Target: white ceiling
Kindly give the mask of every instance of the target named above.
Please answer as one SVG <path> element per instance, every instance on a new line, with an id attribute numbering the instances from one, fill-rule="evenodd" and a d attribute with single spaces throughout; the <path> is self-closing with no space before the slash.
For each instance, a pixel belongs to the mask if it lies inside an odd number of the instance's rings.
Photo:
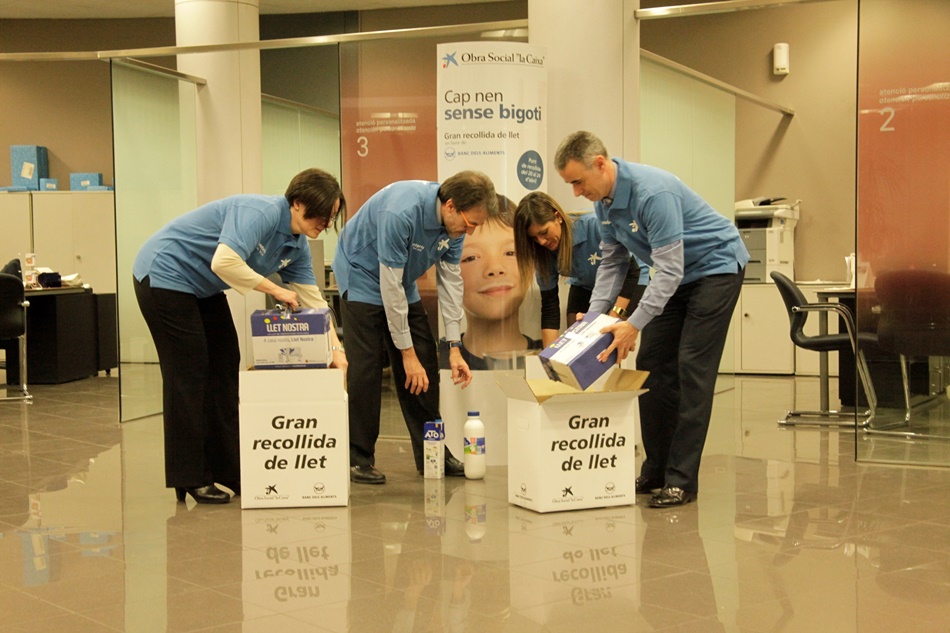
<path id="1" fill-rule="evenodd" d="M 175 0 L 0 0 L 0 19 L 76 19 L 174 17 Z M 260 14 L 279 14 L 329 12 L 349 10 L 363 10 L 457 4 L 470 4 L 504 0 L 259 0 Z"/>

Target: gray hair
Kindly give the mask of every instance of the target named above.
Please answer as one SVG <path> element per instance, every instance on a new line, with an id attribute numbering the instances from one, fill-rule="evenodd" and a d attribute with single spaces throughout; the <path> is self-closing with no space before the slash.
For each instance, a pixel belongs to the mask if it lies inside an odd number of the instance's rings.
<path id="1" fill-rule="evenodd" d="M 592 133 L 585 131 L 578 131 L 571 134 L 562 141 L 555 152 L 555 166 L 558 171 L 562 170 L 571 160 L 577 161 L 587 168 L 591 168 L 594 160 L 598 155 L 609 159 L 608 153 L 602 141 Z"/>

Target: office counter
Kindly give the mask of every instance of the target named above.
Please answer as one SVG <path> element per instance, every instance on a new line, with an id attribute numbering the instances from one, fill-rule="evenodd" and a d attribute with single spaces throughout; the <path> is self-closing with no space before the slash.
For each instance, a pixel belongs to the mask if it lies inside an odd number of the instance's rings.
<path id="1" fill-rule="evenodd" d="M 97 375 L 99 371 L 108 371 L 117 366 L 116 294 L 97 294 L 86 288 L 27 289 L 26 298 L 30 303 L 27 313 L 28 384 L 57 384 Z M 18 350 L 14 341 L 5 344 L 7 361 L 7 384 L 19 384 Z"/>

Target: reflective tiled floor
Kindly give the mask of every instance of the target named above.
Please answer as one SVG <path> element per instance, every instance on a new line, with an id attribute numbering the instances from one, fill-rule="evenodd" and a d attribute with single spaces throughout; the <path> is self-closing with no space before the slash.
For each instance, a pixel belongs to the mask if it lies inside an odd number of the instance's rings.
<path id="1" fill-rule="evenodd" d="M 491 467 L 485 481 L 425 482 L 415 474 L 405 441 L 382 441 L 377 462 L 390 479 L 386 486 L 353 486 L 350 507 L 319 509 L 241 510 L 238 502 L 223 506 L 180 505 L 163 485 L 161 428 L 158 417 L 117 424 L 117 379 L 103 377 L 57 386 L 35 386 L 35 404 L 0 403 L 0 632 L 138 632 L 518 631 L 944 632 L 950 619 L 950 470 L 856 464 L 853 432 L 779 429 L 774 420 L 796 400 L 817 400 L 815 380 L 780 378 L 722 378 L 704 461 L 699 502 L 663 512 L 638 506 L 542 515 L 507 504 L 504 467 Z M 934 452 L 933 446 L 872 437 L 860 439 L 868 452 Z"/>

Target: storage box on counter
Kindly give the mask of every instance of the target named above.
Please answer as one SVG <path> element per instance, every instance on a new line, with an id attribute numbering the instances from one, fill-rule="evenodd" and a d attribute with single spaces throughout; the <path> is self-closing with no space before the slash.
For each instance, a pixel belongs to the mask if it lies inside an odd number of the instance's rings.
<path id="1" fill-rule="evenodd" d="M 102 186 L 102 173 L 70 173 L 70 189 L 74 191 L 86 190 L 91 186 Z"/>
<path id="2" fill-rule="evenodd" d="M 516 374 L 509 374 L 498 383 L 508 397 L 508 452 L 518 458 L 508 460 L 508 499 L 510 503 L 539 512 L 559 511 L 633 504 L 635 500 L 635 447 L 638 422 L 636 402 L 648 373 L 614 367 L 602 387 L 587 391 L 579 391 L 565 384 L 543 379 L 525 379 Z"/>
<path id="3" fill-rule="evenodd" d="M 295 312 L 289 312 L 278 310 L 257 310 L 251 314 L 251 324 L 254 367 L 258 369 L 318 368 L 328 367 L 332 359 L 329 331 L 331 324 L 331 311 L 327 308 L 306 308 Z"/>
<path id="4" fill-rule="evenodd" d="M 580 390 L 586 389 L 616 364 L 618 355 L 614 351 L 605 362 L 597 361 L 597 356 L 613 342 L 613 334 L 601 334 L 599 330 L 620 320 L 608 315 L 587 313 L 582 320 L 574 323 L 556 340 L 540 352 L 539 356 L 546 373 L 551 380 L 562 382 Z"/>
<path id="5" fill-rule="evenodd" d="M 12 185 L 25 187 L 29 190 L 40 190 L 40 178 L 48 178 L 48 153 L 46 147 L 34 145 L 10 145 Z"/>
<path id="6" fill-rule="evenodd" d="M 39 182 L 39 191 L 54 191 L 58 190 L 58 179 L 52 178 L 41 178 Z"/>

